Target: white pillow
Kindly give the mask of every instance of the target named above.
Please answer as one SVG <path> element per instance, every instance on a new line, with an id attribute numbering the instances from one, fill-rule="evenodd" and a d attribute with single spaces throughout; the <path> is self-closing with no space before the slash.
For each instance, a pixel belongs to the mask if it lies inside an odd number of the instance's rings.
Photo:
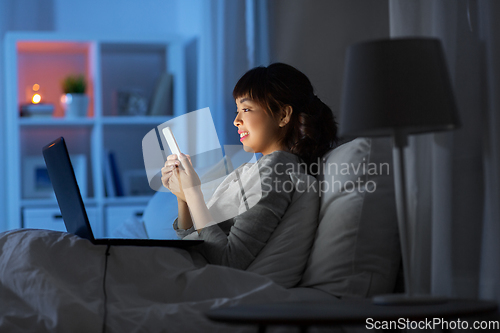
<path id="1" fill-rule="evenodd" d="M 300 281 L 310 254 L 311 248 L 318 224 L 319 200 L 317 182 L 314 177 L 301 173 L 290 173 L 292 183 L 295 184 L 295 192 L 292 197 L 292 201 L 288 209 L 266 245 L 246 270 L 267 276 L 277 283 L 287 288 L 295 286 Z"/>
<path id="2" fill-rule="evenodd" d="M 320 221 L 312 250 L 300 286 L 317 288 L 336 296 L 357 296 L 366 297 L 378 294 L 393 292 L 401 258 L 396 213 L 392 167 L 392 145 L 389 139 L 373 139 L 359 138 L 336 148 L 325 156 L 323 174 L 317 179 L 322 183 Z"/>
<path id="3" fill-rule="evenodd" d="M 142 218 L 148 237 L 152 239 L 178 239 L 177 235 L 172 226 L 172 224 L 178 214 L 178 205 L 176 196 L 170 192 L 156 192 L 149 201 L 144 211 Z"/>

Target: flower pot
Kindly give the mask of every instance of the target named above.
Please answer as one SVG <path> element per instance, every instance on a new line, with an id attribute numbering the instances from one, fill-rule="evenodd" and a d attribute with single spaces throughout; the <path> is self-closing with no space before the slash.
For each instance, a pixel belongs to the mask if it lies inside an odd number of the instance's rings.
<path id="1" fill-rule="evenodd" d="M 64 109 L 65 108 L 65 118 L 71 118 L 86 117 L 88 108 L 89 100 L 88 96 L 84 94 L 78 93 L 69 93 L 65 95 Z"/>

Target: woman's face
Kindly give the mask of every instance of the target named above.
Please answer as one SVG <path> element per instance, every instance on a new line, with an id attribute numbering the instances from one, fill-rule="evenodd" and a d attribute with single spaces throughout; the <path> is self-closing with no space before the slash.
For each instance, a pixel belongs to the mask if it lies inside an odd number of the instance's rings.
<path id="1" fill-rule="evenodd" d="M 244 146 L 245 151 L 259 153 L 266 155 L 274 151 L 282 149 L 281 145 L 279 144 L 280 132 L 282 129 L 279 125 L 279 120 L 273 118 L 258 104 L 247 97 L 236 98 L 237 110 L 237 114 L 233 124 L 238 128 L 238 133 L 240 136 L 240 140 Z"/>

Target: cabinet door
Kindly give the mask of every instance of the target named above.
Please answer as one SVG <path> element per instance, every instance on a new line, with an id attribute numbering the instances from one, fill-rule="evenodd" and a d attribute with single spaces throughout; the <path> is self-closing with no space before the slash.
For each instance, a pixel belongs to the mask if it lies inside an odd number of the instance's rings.
<path id="1" fill-rule="evenodd" d="M 142 221 L 142 216 L 146 206 L 144 205 L 136 205 L 132 206 L 112 206 L 106 208 L 106 237 L 113 238 L 135 238 L 134 236 L 138 237 L 144 234 L 145 230 Z"/>
<path id="2" fill-rule="evenodd" d="M 25 208 L 23 211 L 23 225 L 25 228 L 42 229 L 52 230 L 66 232 L 66 228 L 61 214 L 59 208 L 54 208 Z M 97 212 L 97 208 L 90 207 L 86 209 L 93 233 L 96 238 L 102 237 L 102 235 Z"/>

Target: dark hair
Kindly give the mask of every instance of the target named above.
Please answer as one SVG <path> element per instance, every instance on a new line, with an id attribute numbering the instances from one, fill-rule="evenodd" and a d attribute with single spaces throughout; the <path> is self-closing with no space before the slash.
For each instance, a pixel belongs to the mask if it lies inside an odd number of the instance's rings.
<path id="1" fill-rule="evenodd" d="M 233 91 L 234 99 L 247 96 L 262 107 L 274 117 L 278 116 L 285 106 L 290 105 L 293 110 L 290 121 L 286 126 L 281 142 L 288 151 L 297 155 L 309 166 L 337 144 L 337 125 L 332 110 L 315 95 L 310 81 L 307 76 L 292 66 L 281 63 L 274 63 L 266 67 L 257 67 L 250 70 L 243 75 L 237 83 Z"/>

